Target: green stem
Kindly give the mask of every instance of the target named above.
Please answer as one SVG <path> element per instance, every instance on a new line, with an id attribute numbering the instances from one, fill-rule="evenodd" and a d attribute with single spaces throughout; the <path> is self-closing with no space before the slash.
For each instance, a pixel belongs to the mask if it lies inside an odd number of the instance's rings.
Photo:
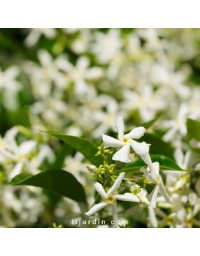
<path id="1" fill-rule="evenodd" d="M 113 172 L 115 172 L 118 162 L 117 160 L 113 169 Z"/>
<path id="2" fill-rule="evenodd" d="M 136 182 L 138 181 L 130 179 L 124 178 L 122 179 L 126 181 Z M 118 178 L 118 176 L 113 175 L 114 178 Z"/>

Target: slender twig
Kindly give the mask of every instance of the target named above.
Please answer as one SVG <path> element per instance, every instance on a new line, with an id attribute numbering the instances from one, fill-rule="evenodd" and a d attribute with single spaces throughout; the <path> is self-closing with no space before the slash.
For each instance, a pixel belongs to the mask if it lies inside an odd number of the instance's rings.
<path id="1" fill-rule="evenodd" d="M 118 162 L 117 160 L 113 169 L 113 172 L 115 172 Z"/>

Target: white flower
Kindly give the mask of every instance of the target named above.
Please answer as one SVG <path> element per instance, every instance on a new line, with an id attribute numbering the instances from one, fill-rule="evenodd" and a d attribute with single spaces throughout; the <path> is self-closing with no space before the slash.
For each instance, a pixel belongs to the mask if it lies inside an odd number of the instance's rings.
<path id="1" fill-rule="evenodd" d="M 3 71 L 2 71 L 0 66 L 0 88 L 4 88 L 3 87 L 9 91 L 10 92 L 16 92 L 20 90 L 21 89 L 21 85 L 16 79 L 20 72 L 19 67 L 12 65 L 14 66 L 9 67 L 7 70 Z"/>
<path id="2" fill-rule="evenodd" d="M 179 228 L 183 228 L 187 227 L 188 228 L 192 228 L 194 224 L 195 225 L 199 227 L 200 227 L 200 221 L 195 219 L 195 216 L 199 213 L 200 209 L 200 202 L 198 198 L 197 199 L 196 203 L 193 209 L 190 213 L 187 213 L 186 209 L 184 207 L 180 210 L 177 212 L 176 217 L 179 220 L 180 224 L 175 227 Z"/>
<path id="3" fill-rule="evenodd" d="M 123 121 L 122 116 L 119 116 L 115 121 L 115 125 L 118 131 L 118 136 L 119 140 L 113 138 L 109 136 L 103 134 L 102 137 L 105 147 L 105 148 L 110 147 L 123 147 L 113 155 L 112 159 L 118 161 L 124 162 L 127 163 L 131 161 L 129 158 L 130 149 L 130 145 L 136 153 L 141 156 L 146 155 L 149 151 L 149 146 L 144 142 L 140 143 L 133 140 L 131 139 L 138 139 L 142 137 L 146 131 L 147 130 L 143 127 L 134 128 L 131 132 L 125 135 L 124 134 L 124 125 Z"/>
<path id="4" fill-rule="evenodd" d="M 96 55 L 98 63 L 103 64 L 105 64 L 111 61 L 114 56 L 119 52 L 123 44 L 123 42 L 120 36 L 120 30 L 115 28 L 116 29 L 108 29 L 110 30 L 106 33 L 99 32 L 99 31 L 94 34 L 95 41 L 92 45 L 91 43 L 91 52 L 92 52 Z"/>
<path id="5" fill-rule="evenodd" d="M 12 158 L 12 154 L 10 153 L 17 144 L 16 145 L 15 137 L 18 132 L 18 128 L 16 127 L 14 127 L 7 131 L 4 138 L 3 139 L 0 134 L 0 149 L 1 162 L 5 161 L 6 158 Z"/>
<path id="6" fill-rule="evenodd" d="M 30 32 L 26 38 L 25 40 L 25 44 L 29 47 L 33 47 L 38 41 L 41 35 L 43 34 L 46 38 L 50 39 L 54 39 L 57 33 L 55 29 L 53 28 L 32 28 Z"/>
<path id="7" fill-rule="evenodd" d="M 180 106 L 177 116 L 178 117 L 174 120 L 169 120 L 164 122 L 163 124 L 165 128 L 170 128 L 167 132 L 163 137 L 163 138 L 165 141 L 169 141 L 173 139 L 178 132 L 183 136 L 185 136 L 187 132 L 186 124 L 186 116 L 188 113 L 188 108 L 186 104 L 182 103 Z"/>
<path id="8" fill-rule="evenodd" d="M 119 187 L 125 174 L 126 173 L 120 173 L 119 177 L 116 179 L 113 185 L 108 191 L 107 194 L 105 191 L 103 187 L 100 183 L 96 182 L 90 180 L 90 182 L 95 189 L 100 195 L 104 201 L 105 202 L 102 202 L 93 206 L 89 211 L 85 213 L 86 215 L 90 216 L 94 214 L 98 211 L 104 208 L 109 205 L 113 206 L 112 207 L 113 220 L 115 221 L 115 225 L 118 219 L 117 214 L 117 207 L 116 200 L 127 201 L 136 202 L 140 202 L 140 200 L 137 196 L 132 194 L 133 193 L 126 193 L 123 195 L 115 194 L 116 191 Z"/>
<path id="9" fill-rule="evenodd" d="M 141 87 L 139 91 L 137 92 L 128 89 L 124 90 L 124 102 L 122 102 L 122 107 L 127 110 L 139 109 L 138 110 L 141 118 L 145 123 L 149 120 L 153 119 L 157 112 L 158 111 L 163 109 L 166 107 L 166 103 L 162 98 L 159 93 L 159 89 L 156 93 L 150 85 L 146 85 L 146 86 Z"/>
<path id="10" fill-rule="evenodd" d="M 189 170 L 194 164 L 198 162 L 199 158 L 199 155 L 194 153 L 190 150 L 186 151 L 185 155 L 184 156 L 183 150 L 179 147 L 177 147 L 174 153 L 174 157 L 176 161 L 177 164 L 184 170 Z"/>
<path id="11" fill-rule="evenodd" d="M 67 171 L 73 174 L 78 181 L 82 184 L 86 184 L 86 176 L 88 173 L 87 169 L 86 168 L 85 164 L 82 163 L 84 157 L 80 152 L 76 152 L 74 156 L 73 157 L 69 155 L 67 156 L 66 157 L 64 161 L 65 165 L 62 169 Z M 86 175 L 81 175 L 84 173 Z"/>
<path id="12" fill-rule="evenodd" d="M 167 202 L 169 202 L 170 201 L 169 196 L 166 191 L 161 177 L 159 174 L 159 162 L 155 162 L 154 164 L 153 162 L 153 169 L 148 167 L 147 169 L 143 168 L 140 169 L 141 172 L 143 172 L 146 178 L 147 179 L 151 180 L 156 185 L 153 190 L 147 197 L 150 202 L 152 208 L 156 208 L 156 201 L 159 189 L 160 191 L 160 192 Z"/>
<path id="13" fill-rule="evenodd" d="M 30 140 L 24 142 L 18 146 L 13 147 L 13 153 L 9 155 L 9 158 L 17 162 L 15 166 L 9 175 L 8 179 L 10 180 L 17 175 L 20 174 L 25 164 L 27 168 L 32 174 L 38 173 L 37 172 L 37 171 L 30 163 L 27 157 L 27 156 L 36 146 L 36 142 L 32 140 Z"/>

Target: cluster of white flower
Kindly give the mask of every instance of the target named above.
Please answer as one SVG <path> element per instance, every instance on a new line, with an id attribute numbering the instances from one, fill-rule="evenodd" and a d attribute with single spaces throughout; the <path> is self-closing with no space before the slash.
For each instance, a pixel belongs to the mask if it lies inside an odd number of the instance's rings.
<path id="1" fill-rule="evenodd" d="M 152 163 L 149 153 L 149 147 L 145 142 L 139 143 L 131 139 L 140 139 L 144 134 L 146 130 L 144 127 L 139 127 L 134 129 L 128 134 L 124 135 L 124 123 L 121 115 L 115 121 L 116 128 L 118 131 L 118 136 L 119 140 L 113 138 L 109 136 L 103 134 L 102 136 L 105 148 L 110 147 L 122 147 L 113 155 L 112 160 L 119 161 L 127 163 L 131 161 L 129 158 L 130 152 L 130 146 L 132 147 L 135 153 L 141 157 L 148 166 L 147 170 L 146 168 L 141 168 L 141 172 L 143 172 L 147 180 L 150 180 L 151 182 L 156 184 L 152 192 L 148 195 L 146 199 L 141 200 L 141 197 L 139 193 L 126 193 L 122 195 L 115 194 L 117 190 L 120 186 L 125 174 L 124 172 L 120 173 L 119 177 L 115 181 L 112 187 L 106 193 L 104 189 L 100 183 L 91 181 L 90 182 L 98 193 L 99 193 L 105 202 L 100 203 L 93 206 L 86 214 L 88 216 L 92 215 L 103 208 L 109 205 L 112 205 L 112 210 L 113 220 L 117 223 L 118 219 L 117 215 L 116 200 L 128 201 L 135 202 L 144 202 L 149 205 L 149 208 L 155 208 L 158 192 L 159 191 L 168 203 L 170 200 L 168 194 L 165 189 L 162 178 L 159 174 L 159 162 Z M 88 167 L 89 170 L 93 168 Z M 119 227 L 116 224 L 115 227 Z"/>

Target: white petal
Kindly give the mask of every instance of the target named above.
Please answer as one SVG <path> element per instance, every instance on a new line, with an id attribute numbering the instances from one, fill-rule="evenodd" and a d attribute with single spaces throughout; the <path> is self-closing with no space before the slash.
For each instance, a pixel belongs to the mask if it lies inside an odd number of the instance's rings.
<path id="1" fill-rule="evenodd" d="M 38 41 L 41 34 L 38 30 L 34 30 L 32 29 L 28 36 L 27 36 L 25 40 L 25 44 L 30 47 L 34 46 L 37 42 Z"/>
<path id="2" fill-rule="evenodd" d="M 38 56 L 39 60 L 42 65 L 43 66 L 45 67 L 50 65 L 52 61 L 52 57 L 49 52 L 45 51 L 47 50 L 40 49 L 38 52 Z"/>
<path id="3" fill-rule="evenodd" d="M 159 174 L 159 162 L 155 162 L 153 163 L 154 169 L 155 170 L 157 177 Z"/>
<path id="4" fill-rule="evenodd" d="M 107 135 L 102 134 L 102 138 L 105 146 L 105 148 L 110 147 L 121 147 L 125 145 L 120 141 L 111 137 Z"/>
<path id="5" fill-rule="evenodd" d="M 8 158 L 13 160 L 16 161 L 19 159 L 14 155 L 8 151 L 4 150 L 1 150 L 1 154 Z"/>
<path id="6" fill-rule="evenodd" d="M 163 140 L 167 142 L 171 140 L 171 138 L 172 140 L 177 130 L 177 128 L 173 127 L 166 132 L 168 133 L 165 133 L 164 137 L 163 135 Z"/>
<path id="7" fill-rule="evenodd" d="M 178 149 L 177 147 L 174 153 L 174 157 L 178 165 L 182 167 L 183 165 L 184 157 L 183 152 L 179 146 Z"/>
<path id="8" fill-rule="evenodd" d="M 148 165 L 152 175 L 155 180 L 156 180 L 156 172 L 154 166 L 150 157 L 149 153 L 146 154 L 142 156 L 141 157 L 146 164 Z"/>
<path id="9" fill-rule="evenodd" d="M 130 149 L 130 144 L 126 144 L 128 145 L 125 145 L 113 155 L 112 160 L 123 162 L 128 163 L 132 160 L 129 159 Z"/>
<path id="10" fill-rule="evenodd" d="M 55 29 L 53 28 L 45 28 L 43 31 L 43 33 L 47 38 L 52 39 L 56 36 L 57 33 Z"/>
<path id="11" fill-rule="evenodd" d="M 14 127 L 10 129 L 6 132 L 5 136 L 6 140 L 10 140 L 8 141 L 12 140 L 15 140 L 15 136 L 17 135 L 18 131 L 19 131 L 17 127 Z"/>
<path id="12" fill-rule="evenodd" d="M 145 197 L 142 193 L 138 193 L 137 196 L 140 200 L 140 202 L 148 205 L 149 207 L 150 203 L 146 197 L 146 195 Z"/>
<path id="13" fill-rule="evenodd" d="M 11 173 L 9 175 L 8 179 L 9 181 L 16 176 L 21 173 L 23 167 L 23 163 L 22 162 L 18 162 L 15 166 Z"/>
<path id="14" fill-rule="evenodd" d="M 196 204 L 194 207 L 192 214 L 193 217 L 195 217 L 200 210 L 200 204 Z"/>
<path id="15" fill-rule="evenodd" d="M 127 201 L 136 202 L 140 202 L 140 199 L 135 195 L 131 193 L 126 193 L 122 195 L 114 195 L 114 198 L 118 199 L 116 200 Z"/>
<path id="16" fill-rule="evenodd" d="M 161 182 L 159 186 L 160 192 L 167 202 L 171 201 L 170 200 L 168 193 L 166 191 L 163 183 L 162 178 L 163 177 L 159 176 L 160 182 Z"/>
<path id="17" fill-rule="evenodd" d="M 118 188 L 120 185 L 125 174 L 124 172 L 122 173 L 120 173 L 118 177 L 115 181 L 112 187 L 108 190 L 107 195 L 108 196 L 115 193 L 115 192 Z"/>
<path id="18" fill-rule="evenodd" d="M 183 168 L 186 169 L 188 168 L 191 157 L 192 151 L 187 151 L 185 155 L 185 158 L 183 164 Z"/>
<path id="19" fill-rule="evenodd" d="M 183 117 L 187 114 L 189 110 L 188 111 L 188 106 L 184 103 L 183 102 L 180 106 L 177 116 L 178 118 L 182 118 Z"/>
<path id="20" fill-rule="evenodd" d="M 186 212 L 185 208 L 180 209 L 177 213 L 176 218 L 180 221 L 184 221 L 184 220 L 186 216 Z"/>
<path id="21" fill-rule="evenodd" d="M 118 221 L 117 209 L 117 205 L 116 200 L 112 205 L 112 211 L 113 219 L 115 223 L 114 222 L 114 227 L 117 228 L 118 227 L 116 222 Z"/>
<path id="22" fill-rule="evenodd" d="M 149 175 L 149 180 L 153 181 L 152 182 L 152 183 L 157 184 L 157 177 L 154 177 L 154 174 L 153 176 L 151 172 Z"/>
<path id="23" fill-rule="evenodd" d="M 122 116 L 119 116 L 115 121 L 115 125 L 118 132 L 118 137 L 120 141 L 123 137 L 124 135 L 124 124 Z"/>
<path id="24" fill-rule="evenodd" d="M 37 174 L 39 171 L 39 170 L 33 167 L 27 159 L 25 160 L 25 164 L 28 170 L 33 174 Z"/>
<path id="25" fill-rule="evenodd" d="M 143 136 L 146 131 L 147 130 L 143 127 L 139 127 L 135 128 L 129 133 L 124 136 L 127 137 L 134 139 L 139 139 Z"/>
<path id="26" fill-rule="evenodd" d="M 32 140 L 28 141 L 26 141 L 22 143 L 19 147 L 19 154 L 22 155 L 26 155 L 30 153 L 36 146 L 36 142 Z"/>
<path id="27" fill-rule="evenodd" d="M 103 76 L 103 69 L 99 67 L 93 67 L 89 69 L 85 72 L 85 76 L 87 80 L 88 79 L 92 80 L 97 79 Z"/>
<path id="28" fill-rule="evenodd" d="M 148 199 L 150 203 L 152 208 L 156 208 L 156 202 L 158 193 L 159 187 L 160 186 L 156 185 L 153 190 L 147 197 L 147 199 Z"/>
<path id="29" fill-rule="evenodd" d="M 105 201 L 106 197 L 106 193 L 103 187 L 100 183 L 92 181 L 93 180 L 89 180 L 90 183 L 100 195 Z"/>
<path id="30" fill-rule="evenodd" d="M 149 220 L 151 225 L 153 228 L 157 228 L 158 226 L 158 224 L 156 216 L 153 208 L 152 207 L 148 207 L 149 216 Z"/>
<path id="31" fill-rule="evenodd" d="M 144 142 L 140 143 L 135 141 L 131 139 L 130 138 L 130 143 L 133 149 L 136 153 L 137 154 L 140 156 L 142 156 L 148 153 L 149 151 L 149 146 Z"/>
<path id="32" fill-rule="evenodd" d="M 180 131 L 181 135 L 185 136 L 187 133 L 187 128 L 184 122 L 181 126 L 180 124 Z"/>
<path id="33" fill-rule="evenodd" d="M 89 61 L 88 57 L 84 56 L 80 56 L 82 57 L 79 57 L 76 63 L 76 67 L 81 70 L 86 70 L 87 69 L 89 65 Z"/>
<path id="34" fill-rule="evenodd" d="M 145 178 L 148 180 L 149 178 L 149 171 L 143 167 L 139 170 L 143 173 L 144 173 Z"/>
<path id="35" fill-rule="evenodd" d="M 91 216 L 92 215 L 98 211 L 102 209 L 108 205 L 108 203 L 104 202 L 97 204 L 92 207 L 89 211 L 85 213 L 87 216 Z"/>

